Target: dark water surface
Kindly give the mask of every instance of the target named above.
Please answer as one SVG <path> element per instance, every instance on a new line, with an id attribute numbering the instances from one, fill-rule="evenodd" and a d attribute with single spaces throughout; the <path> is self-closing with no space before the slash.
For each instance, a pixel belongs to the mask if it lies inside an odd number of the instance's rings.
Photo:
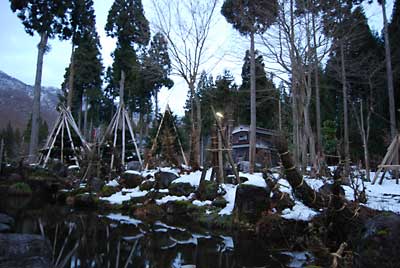
<path id="1" fill-rule="evenodd" d="M 65 261 L 65 267 L 158 267 L 162 268 L 177 267 L 216 267 L 220 268 L 243 267 L 303 267 L 314 262 L 312 255 L 306 252 L 288 252 L 283 249 L 277 250 L 271 250 L 272 246 L 268 245 L 268 241 L 262 241 L 247 234 L 240 233 L 228 234 L 209 232 L 192 223 L 188 224 L 183 220 L 176 219 L 165 222 L 146 223 L 136 219 L 117 213 L 109 213 L 101 216 L 97 212 L 91 211 L 73 210 L 65 206 L 59 206 L 51 202 L 28 197 L 2 197 L 0 199 L 0 212 L 4 212 L 15 218 L 16 223 L 15 228 L 16 232 L 39 234 L 43 231 L 53 247 L 53 263 L 60 265 Z"/>

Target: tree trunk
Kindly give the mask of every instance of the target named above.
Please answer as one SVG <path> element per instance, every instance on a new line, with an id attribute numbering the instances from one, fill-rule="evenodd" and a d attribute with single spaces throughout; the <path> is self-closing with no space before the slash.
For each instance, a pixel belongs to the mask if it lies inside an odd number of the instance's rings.
<path id="1" fill-rule="evenodd" d="M 73 95 L 74 77 L 74 49 L 75 45 L 73 43 L 72 46 L 71 57 L 70 62 L 69 75 L 68 88 L 69 88 L 68 92 L 67 101 L 67 107 L 71 112 L 72 110 L 72 103 Z"/>
<path id="2" fill-rule="evenodd" d="M 367 181 L 370 181 L 369 162 L 368 142 L 367 136 L 364 125 L 363 105 L 363 102 L 361 99 L 360 108 L 360 115 L 361 119 L 360 121 L 361 127 L 362 143 L 363 141 L 364 157 L 366 173 L 366 177 Z M 369 115 L 367 118 L 367 124 L 369 124 Z"/>
<path id="3" fill-rule="evenodd" d="M 249 149 L 249 170 L 250 174 L 254 173 L 255 164 L 256 148 L 256 88 L 255 59 L 254 36 L 254 32 L 251 32 L 250 37 L 250 105 L 251 121 L 250 126 Z"/>
<path id="4" fill-rule="evenodd" d="M 344 133 L 344 144 L 345 176 L 347 177 L 349 173 L 350 158 L 349 147 L 349 139 L 348 120 L 348 116 L 347 85 L 346 72 L 344 59 L 345 61 L 344 52 L 344 47 L 343 40 L 341 40 L 340 42 L 340 46 L 341 68 L 341 78 L 342 82 L 343 104 L 343 113 L 344 119 L 343 123 Z"/>
<path id="5" fill-rule="evenodd" d="M 192 102 L 191 117 L 192 121 L 191 146 L 191 165 L 194 170 L 199 169 L 200 167 L 200 146 L 201 124 L 201 120 L 200 101 L 196 95 L 195 90 L 195 85 L 193 80 L 189 85 L 189 88 L 191 92 Z M 194 114 L 194 109 L 196 109 L 196 117 Z"/>
<path id="6" fill-rule="evenodd" d="M 395 105 L 394 101 L 395 99 L 394 93 L 393 76 L 391 60 L 391 54 L 389 38 L 388 25 L 386 11 L 386 1 L 382 0 L 381 4 L 383 17 L 384 27 L 385 52 L 386 67 L 386 71 L 388 87 L 389 107 L 390 119 L 390 123 L 391 139 L 394 140 L 397 134 L 396 124 Z M 399 161 L 398 154 L 396 151 L 392 164 L 397 165 Z M 398 171 L 395 171 L 396 179 L 398 176 Z M 398 179 L 397 182 L 398 184 Z"/>
<path id="7" fill-rule="evenodd" d="M 320 94 L 319 73 L 318 58 L 317 51 L 316 30 L 315 21 L 315 17 L 314 13 L 311 14 L 312 18 L 313 36 L 313 40 L 314 52 L 313 50 L 314 58 L 314 73 L 315 85 L 316 107 L 316 119 L 317 145 L 317 151 L 319 157 L 323 154 L 322 145 L 321 123 L 320 101 Z"/>
<path id="8" fill-rule="evenodd" d="M 38 46 L 38 52 L 36 72 L 33 101 L 32 120 L 31 133 L 29 151 L 29 163 L 35 163 L 37 154 L 39 139 L 39 134 L 40 112 L 40 105 L 41 85 L 43 62 L 43 60 L 48 40 L 48 36 L 47 33 L 41 33 L 40 36 L 41 37 L 40 42 Z"/>
<path id="9" fill-rule="evenodd" d="M 119 90 L 120 100 L 120 105 L 123 105 L 124 103 L 124 87 L 126 75 L 125 77 L 125 71 L 121 70 L 120 86 Z"/>
<path id="10" fill-rule="evenodd" d="M 154 120 L 157 120 L 159 111 L 159 105 L 158 94 L 158 90 L 155 90 L 154 94 L 155 104 L 155 116 Z"/>
<path id="11" fill-rule="evenodd" d="M 84 103 L 85 110 L 84 113 L 84 117 L 83 130 L 84 130 L 83 132 L 85 137 L 88 138 L 88 103 L 87 96 L 84 95 L 83 99 Z"/>

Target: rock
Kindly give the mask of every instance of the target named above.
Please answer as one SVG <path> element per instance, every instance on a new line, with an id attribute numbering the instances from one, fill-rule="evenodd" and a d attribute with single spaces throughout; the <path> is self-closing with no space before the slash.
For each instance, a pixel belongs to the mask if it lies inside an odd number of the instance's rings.
<path id="1" fill-rule="evenodd" d="M 96 192 L 100 192 L 105 184 L 104 181 L 96 177 L 93 177 L 90 182 L 90 186 L 92 191 L 98 193 Z"/>
<path id="2" fill-rule="evenodd" d="M 73 204 L 74 204 L 74 207 L 79 208 L 93 208 L 97 206 L 97 204 L 96 200 L 93 195 L 87 194 L 89 193 L 83 193 L 85 194 L 80 194 L 75 196 Z"/>
<path id="3" fill-rule="evenodd" d="M 144 178 L 138 173 L 123 173 L 121 176 L 120 184 L 124 185 L 127 188 L 135 188 L 141 184 L 143 182 Z"/>
<path id="4" fill-rule="evenodd" d="M 41 236 L 29 234 L 0 234 L 0 268 L 7 268 L 11 267 L 16 268 L 45 268 L 52 267 L 51 258 L 52 251 L 49 241 Z"/>
<path id="5" fill-rule="evenodd" d="M 241 222 L 256 223 L 261 216 L 263 212 L 269 208 L 269 192 L 266 188 L 254 186 L 254 185 L 241 184 L 237 187 L 234 208 L 234 222 Z"/>
<path id="6" fill-rule="evenodd" d="M 215 199 L 218 195 L 219 186 L 217 182 L 215 181 L 211 181 L 203 180 L 200 184 L 196 193 L 198 198 L 202 201 L 207 200 L 211 200 Z"/>
<path id="7" fill-rule="evenodd" d="M 143 181 L 139 186 L 139 189 L 142 191 L 148 191 L 153 188 L 155 187 L 156 183 L 154 180 L 147 180 Z"/>
<path id="8" fill-rule="evenodd" d="M 150 203 L 144 205 L 135 207 L 133 212 L 134 216 L 142 220 L 149 220 L 151 221 L 158 220 L 162 219 L 165 214 L 164 210 L 159 206 L 154 203 Z"/>
<path id="9" fill-rule="evenodd" d="M 178 215 L 182 215 L 189 214 L 192 212 L 197 210 L 198 208 L 189 201 L 170 201 L 165 204 L 164 205 L 165 209 L 168 214 Z"/>
<path id="10" fill-rule="evenodd" d="M 0 233 L 6 233 L 11 231 L 11 227 L 9 225 L 2 223 L 0 223 Z"/>
<path id="11" fill-rule="evenodd" d="M 11 173 L 8 177 L 8 181 L 13 182 L 18 182 L 23 180 L 23 178 L 20 174 L 16 173 Z"/>
<path id="12" fill-rule="evenodd" d="M 160 171 L 156 173 L 155 172 L 156 188 L 163 189 L 164 189 L 168 188 L 172 181 L 178 178 L 178 177 L 175 173 L 163 171 Z"/>
<path id="13" fill-rule="evenodd" d="M 110 186 L 104 185 L 101 190 L 99 194 L 100 194 L 100 196 L 104 197 L 108 197 L 116 193 L 117 191 L 118 193 L 119 188 L 117 187 Z"/>
<path id="14" fill-rule="evenodd" d="M 8 225 L 12 225 L 10 226 L 14 225 L 14 219 L 6 214 L 2 213 L 0 213 L 0 223 L 1 223 Z"/>
<path id="15" fill-rule="evenodd" d="M 212 201 L 212 205 L 219 208 L 224 208 L 227 204 L 228 202 L 222 197 L 217 197 L 216 199 Z"/>
<path id="16" fill-rule="evenodd" d="M 13 195 L 30 195 L 32 194 L 32 190 L 30 186 L 27 184 L 22 182 L 18 182 L 10 186 L 8 190 L 8 194 Z"/>
<path id="17" fill-rule="evenodd" d="M 400 215 L 385 212 L 368 220 L 365 225 L 361 234 L 360 241 L 358 244 L 358 251 L 359 257 L 357 267 L 400 267 L 400 222 Z"/>
<path id="18" fill-rule="evenodd" d="M 292 209 L 295 204 L 295 202 L 293 201 L 288 193 L 282 192 L 278 190 L 274 190 L 270 202 L 271 203 L 270 208 L 275 208 L 277 212 L 281 212 L 287 208 Z"/>
<path id="19" fill-rule="evenodd" d="M 180 196 L 188 196 L 196 189 L 189 183 L 171 183 L 169 187 L 168 188 L 169 192 L 171 195 Z"/>

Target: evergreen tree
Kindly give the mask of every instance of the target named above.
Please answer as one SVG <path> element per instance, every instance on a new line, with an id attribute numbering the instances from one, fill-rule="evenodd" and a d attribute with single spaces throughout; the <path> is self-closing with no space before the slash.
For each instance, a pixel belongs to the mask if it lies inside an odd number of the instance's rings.
<path id="1" fill-rule="evenodd" d="M 278 129 L 278 111 L 279 93 L 272 81 L 271 77 L 267 77 L 267 73 L 265 71 L 265 66 L 262 57 L 257 50 L 255 53 L 256 58 L 255 63 L 257 102 L 257 106 L 256 111 L 258 115 L 257 126 L 267 128 L 274 129 Z M 250 96 L 250 54 L 247 49 L 242 68 L 242 84 L 239 89 L 238 98 L 238 121 L 242 124 L 250 124 L 250 110 L 249 103 L 245 100 L 248 100 Z"/>
<path id="2" fill-rule="evenodd" d="M 68 28 L 67 11 L 71 1 L 61 0 L 57 1 L 45 0 L 10 0 L 12 11 L 17 13 L 23 24 L 27 33 L 33 36 L 35 32 L 39 34 L 40 40 L 38 47 L 38 58 L 35 79 L 33 104 L 32 117 L 32 129 L 30 137 L 29 155 L 31 163 L 35 162 L 37 153 L 39 136 L 40 101 L 43 60 L 47 47 L 48 38 L 53 38 L 57 36 L 61 38 L 68 38 L 69 36 Z"/>
<path id="3" fill-rule="evenodd" d="M 253 0 L 249 1 L 245 0 L 225 0 L 221 11 L 229 23 L 243 35 L 250 36 L 250 75 L 251 79 L 250 84 L 250 114 L 251 118 L 250 123 L 250 145 L 249 151 L 250 173 L 254 172 L 256 149 L 256 84 L 255 61 L 254 36 L 257 33 L 264 33 L 268 27 L 270 27 L 276 19 L 278 10 L 278 3 L 276 0 L 270 1 L 266 0 L 258 1 Z"/>

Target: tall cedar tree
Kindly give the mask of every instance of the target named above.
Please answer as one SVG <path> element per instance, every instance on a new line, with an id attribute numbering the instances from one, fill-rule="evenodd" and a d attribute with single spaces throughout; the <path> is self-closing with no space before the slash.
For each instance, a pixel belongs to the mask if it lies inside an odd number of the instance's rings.
<path id="1" fill-rule="evenodd" d="M 395 0 L 394 3 L 391 22 L 388 27 L 389 37 L 391 48 L 392 56 L 392 60 L 393 74 L 394 84 L 396 103 L 395 102 L 396 107 L 400 107 L 400 48 L 398 44 L 400 44 L 400 0 Z M 399 121 L 397 117 L 397 125 Z"/>
<path id="2" fill-rule="evenodd" d="M 277 16 L 278 10 L 278 2 L 275 0 L 225 0 L 221 11 L 229 23 L 243 35 L 250 36 L 250 78 L 251 76 L 250 85 L 250 113 L 251 117 L 250 124 L 250 146 L 249 151 L 250 173 L 254 172 L 256 149 L 256 86 L 255 59 L 254 36 L 258 33 L 264 33 L 274 22 Z"/>
<path id="3" fill-rule="evenodd" d="M 152 90 L 155 101 L 155 114 L 157 115 L 159 111 L 158 98 L 158 93 L 163 86 L 169 89 L 174 85 L 173 81 L 169 77 L 171 70 L 171 61 L 169 57 L 168 50 L 168 44 L 167 40 L 162 33 L 156 33 L 153 37 L 151 42 L 149 51 L 144 60 L 144 70 L 143 74 L 146 87 Z"/>
<path id="4" fill-rule="evenodd" d="M 38 147 L 39 133 L 40 104 L 41 86 L 43 60 L 47 46 L 48 38 L 53 38 L 57 36 L 63 39 L 71 37 L 68 29 L 69 23 L 67 16 L 68 8 L 72 1 L 60 0 L 56 1 L 48 0 L 10 0 L 12 12 L 17 12 L 17 16 L 21 19 L 26 31 L 29 35 L 33 36 L 35 32 L 39 34 L 40 38 L 40 41 L 38 45 L 38 54 L 34 90 L 32 117 L 32 128 L 30 137 L 29 156 L 29 161 L 32 163 L 36 161 L 37 151 Z"/>
<path id="5" fill-rule="evenodd" d="M 262 55 L 259 55 L 259 51 L 255 51 L 255 58 L 257 103 L 256 111 L 259 116 L 257 120 L 257 126 L 266 128 L 277 129 L 278 117 L 278 111 L 279 93 L 272 81 L 267 75 L 264 64 Z M 242 84 L 239 89 L 238 96 L 239 122 L 243 124 L 249 124 L 250 112 L 250 108 L 246 100 L 249 99 L 250 91 L 250 54 L 247 49 L 242 68 Z"/>
<path id="6" fill-rule="evenodd" d="M 143 6 L 141 0 L 115 0 L 108 14 L 107 22 L 105 29 L 108 36 L 117 38 L 117 47 L 114 53 L 114 58 L 116 65 L 113 71 L 116 79 L 121 80 L 120 97 L 122 103 L 124 100 L 124 76 L 131 76 L 130 71 L 132 71 L 132 65 L 134 65 L 134 59 L 137 59 L 135 50 L 148 44 L 150 37 L 149 23 L 144 14 Z"/>

